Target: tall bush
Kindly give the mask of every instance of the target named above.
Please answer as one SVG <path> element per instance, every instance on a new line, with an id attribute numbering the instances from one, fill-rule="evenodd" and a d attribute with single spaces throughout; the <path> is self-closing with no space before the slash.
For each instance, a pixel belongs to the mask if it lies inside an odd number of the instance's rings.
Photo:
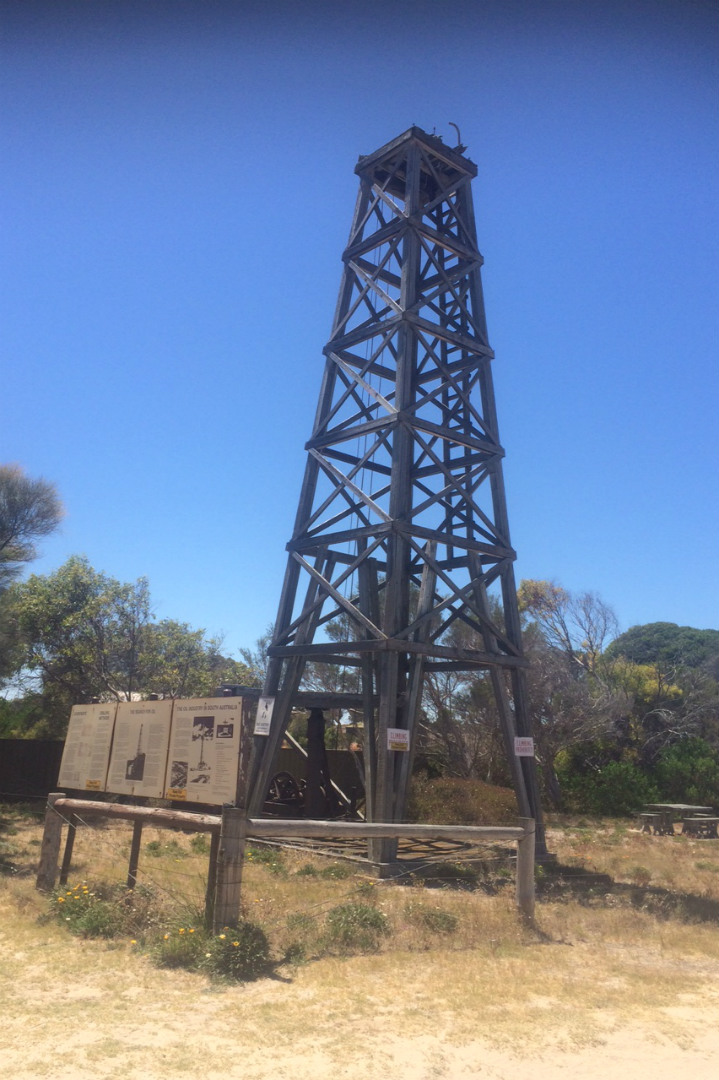
<path id="1" fill-rule="evenodd" d="M 707 742 L 699 738 L 688 738 L 665 749 L 660 756 L 655 767 L 656 781 L 663 798 L 671 801 L 716 806 L 719 799 L 719 755 Z"/>
<path id="2" fill-rule="evenodd" d="M 568 807 L 578 811 L 609 816 L 624 816 L 632 814 L 645 803 L 655 801 L 658 797 L 656 785 L 639 767 L 629 761 L 612 761 L 591 772 L 576 771 L 568 761 L 559 765 L 560 779 Z"/>

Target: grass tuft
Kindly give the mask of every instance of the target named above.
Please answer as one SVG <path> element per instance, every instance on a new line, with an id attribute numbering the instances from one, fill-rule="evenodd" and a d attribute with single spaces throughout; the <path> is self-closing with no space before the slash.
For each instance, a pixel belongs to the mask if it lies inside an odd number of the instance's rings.
<path id="1" fill-rule="evenodd" d="M 328 951 L 342 954 L 372 952 L 376 951 L 382 938 L 390 933 L 387 916 L 374 906 L 366 903 L 349 903 L 335 906 L 327 913 L 324 938 Z"/>

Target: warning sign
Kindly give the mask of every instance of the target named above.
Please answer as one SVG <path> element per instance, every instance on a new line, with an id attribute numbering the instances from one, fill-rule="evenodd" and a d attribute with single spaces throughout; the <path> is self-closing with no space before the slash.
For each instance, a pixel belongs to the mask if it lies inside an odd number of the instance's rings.
<path id="1" fill-rule="evenodd" d="M 409 731 L 405 729 L 387 728 L 388 746 L 388 750 L 403 752 L 408 752 L 410 748 L 409 741 Z"/>
<path id="2" fill-rule="evenodd" d="M 272 716 L 275 701 L 275 697 L 259 697 L 254 730 L 254 735 L 269 736 Z"/>
<path id="3" fill-rule="evenodd" d="M 535 757 L 534 740 L 532 737 L 515 737 L 514 741 L 515 753 L 516 756 L 529 757 Z"/>

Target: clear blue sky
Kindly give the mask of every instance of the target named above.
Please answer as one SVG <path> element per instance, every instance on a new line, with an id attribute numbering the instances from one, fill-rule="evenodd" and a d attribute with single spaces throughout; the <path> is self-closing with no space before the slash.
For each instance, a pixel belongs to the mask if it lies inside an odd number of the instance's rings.
<path id="1" fill-rule="evenodd" d="M 700 627 L 718 627 L 719 482 L 717 292 L 719 277 L 719 9 L 715 0 L 495 0 L 263 3 L 1 1 L 2 230 L 0 459 L 55 481 L 68 510 L 61 532 L 45 542 L 34 572 L 51 572 L 76 552 L 121 581 L 148 576 L 158 612 L 225 635 L 228 653 L 253 642 L 275 615 L 310 431 L 356 192 L 355 163 L 414 123 L 454 143 L 453 120 L 479 169 L 474 190 L 502 440 L 517 576 L 554 579 L 571 589 L 596 591 L 614 608 L 623 627 L 661 619 Z"/>

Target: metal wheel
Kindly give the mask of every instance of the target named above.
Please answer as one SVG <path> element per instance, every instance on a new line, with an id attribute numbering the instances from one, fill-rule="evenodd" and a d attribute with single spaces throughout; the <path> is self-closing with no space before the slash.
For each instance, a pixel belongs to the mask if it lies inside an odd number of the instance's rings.
<path id="1" fill-rule="evenodd" d="M 288 772 L 283 771 L 274 775 L 271 780 L 269 785 L 268 796 L 269 801 L 274 802 L 298 802 L 301 797 L 300 787 L 294 776 Z"/>

